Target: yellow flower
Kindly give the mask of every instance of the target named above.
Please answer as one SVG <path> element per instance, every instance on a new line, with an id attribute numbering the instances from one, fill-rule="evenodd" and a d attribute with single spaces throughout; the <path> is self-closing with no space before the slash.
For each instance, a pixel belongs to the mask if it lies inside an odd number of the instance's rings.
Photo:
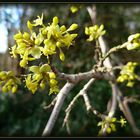
<path id="1" fill-rule="evenodd" d="M 105 34 L 106 32 L 104 29 L 103 31 L 104 27 L 102 24 L 100 27 L 97 25 L 93 25 L 95 26 L 85 27 L 85 34 L 90 36 L 89 37 L 87 40 L 88 41 L 92 41 L 97 39 L 101 36 Z"/>
<path id="2" fill-rule="evenodd" d="M 37 89 L 38 83 L 37 82 L 33 82 L 32 79 L 32 78 L 31 74 L 29 74 L 26 79 L 25 78 L 27 88 L 32 91 L 33 95 Z"/>
<path id="3" fill-rule="evenodd" d="M 17 49 L 16 45 L 15 45 L 11 48 L 10 53 L 12 56 L 12 57 L 17 58 Z"/>
<path id="4" fill-rule="evenodd" d="M 124 125 L 128 122 L 121 116 L 121 118 L 119 122 L 121 123 L 121 127 L 126 126 Z"/>
<path id="5" fill-rule="evenodd" d="M 43 12 L 41 17 L 39 16 L 37 16 L 38 18 L 32 22 L 36 23 L 34 25 L 34 26 L 43 25 Z"/>
<path id="6" fill-rule="evenodd" d="M 76 13 L 78 11 L 78 7 L 76 6 L 71 6 L 70 9 L 72 13 Z"/>

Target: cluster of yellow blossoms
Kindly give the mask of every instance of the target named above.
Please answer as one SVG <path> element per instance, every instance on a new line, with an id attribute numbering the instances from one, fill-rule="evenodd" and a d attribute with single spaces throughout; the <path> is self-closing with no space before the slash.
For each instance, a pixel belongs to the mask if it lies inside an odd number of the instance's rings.
<path id="1" fill-rule="evenodd" d="M 127 84 L 125 84 L 129 87 L 132 87 L 134 84 L 134 82 L 138 75 L 134 73 L 135 69 L 135 67 L 139 64 L 135 62 L 128 62 L 121 70 L 120 75 L 117 79 L 117 81 L 123 83 L 121 82 L 127 81 Z"/>
<path id="2" fill-rule="evenodd" d="M 26 32 L 22 33 L 19 31 L 15 36 L 14 34 L 14 39 L 17 43 L 11 48 L 10 53 L 12 57 L 17 58 L 17 56 L 19 56 L 21 60 L 20 61 L 20 65 L 21 67 L 29 69 L 30 73 L 31 71 L 33 73 L 28 74 L 25 80 L 26 84 L 26 87 L 34 93 L 40 86 L 43 90 L 44 89 L 47 82 L 50 86 L 50 94 L 53 93 L 57 93 L 59 90 L 57 83 L 58 84 L 55 73 L 52 70 L 50 64 L 50 57 L 56 54 L 57 54 L 57 49 L 59 53 L 59 57 L 62 62 L 65 58 L 65 54 L 63 52 L 62 48 L 64 47 L 69 48 L 74 42 L 75 37 L 76 38 L 77 34 L 74 34 L 70 32 L 78 28 L 78 26 L 76 23 L 72 24 L 67 30 L 65 25 L 59 26 L 59 21 L 58 17 L 55 16 L 52 21 L 52 23 L 48 23 L 47 27 L 44 25 L 43 20 L 43 13 L 42 16 L 38 16 L 36 20 L 34 20 L 32 24 L 30 21 L 27 21 L 27 26 L 30 32 Z M 47 63 L 42 65 L 43 66 L 34 66 L 28 67 L 29 61 L 33 61 L 37 59 L 40 59 L 43 54 L 47 59 L 48 61 Z"/>
<path id="3" fill-rule="evenodd" d="M 19 78 L 15 77 L 14 73 L 12 72 L 14 71 L 10 71 L 6 72 L 7 71 L 1 71 L 0 74 L 0 84 L 2 87 L 2 91 L 5 92 L 12 91 L 12 93 L 15 93 L 17 90 L 18 86 L 21 82 Z"/>

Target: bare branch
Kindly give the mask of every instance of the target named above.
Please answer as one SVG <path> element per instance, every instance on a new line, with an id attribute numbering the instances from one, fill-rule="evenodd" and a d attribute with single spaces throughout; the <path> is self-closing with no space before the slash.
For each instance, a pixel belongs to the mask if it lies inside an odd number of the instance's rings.
<path id="1" fill-rule="evenodd" d="M 57 119 L 62 106 L 64 101 L 66 97 L 70 91 L 75 85 L 75 84 L 67 82 L 64 86 L 60 91 L 58 95 L 56 103 L 50 117 L 46 126 L 43 132 L 42 136 L 46 136 L 50 135 L 51 132 Z"/>
<path id="2" fill-rule="evenodd" d="M 92 9 L 89 5 L 87 8 L 87 10 L 89 14 L 93 24 L 97 23 L 96 22 L 96 6 L 94 5 L 92 5 Z"/>
<path id="3" fill-rule="evenodd" d="M 66 115 L 64 119 L 62 127 L 64 127 L 66 123 L 67 124 L 68 124 L 69 116 L 72 109 L 74 105 L 77 100 L 81 95 L 78 93 L 73 99 L 70 103 L 68 107 L 65 112 L 66 112 Z"/>
<path id="4" fill-rule="evenodd" d="M 103 118 L 101 119 L 105 118 L 106 115 L 102 114 L 96 110 L 92 107 L 88 97 L 87 92 L 88 90 L 95 80 L 94 78 L 90 79 L 86 85 L 84 85 L 83 89 L 80 90 L 80 91 L 73 99 L 70 103 L 67 109 L 66 110 L 66 115 L 63 122 L 63 128 L 66 123 L 66 126 L 68 126 L 68 122 L 70 113 L 72 109 L 75 104 L 75 103 L 80 96 L 83 96 L 85 102 L 86 108 L 86 109 L 89 113 L 90 110 L 94 115 L 96 115 L 101 118 Z"/>
<path id="5" fill-rule="evenodd" d="M 95 115 L 100 118 L 103 119 L 107 116 L 106 115 L 101 113 L 94 108 L 91 104 L 88 96 L 86 92 L 85 93 L 84 91 L 83 96 L 85 102 L 86 108 L 88 112 L 90 111 Z"/>
<path id="6" fill-rule="evenodd" d="M 129 107 L 128 104 L 128 100 L 125 100 L 120 90 L 119 91 L 119 96 L 117 96 L 118 98 L 117 97 L 119 104 L 119 106 L 122 111 L 124 114 L 124 115 L 130 124 L 132 128 L 134 134 L 139 135 L 140 135 L 140 131 L 137 127 L 131 112 Z"/>
<path id="7" fill-rule="evenodd" d="M 109 83 L 111 83 L 112 91 L 112 103 L 111 108 L 108 115 L 109 117 L 113 117 L 114 114 L 117 106 L 117 96 L 118 94 L 117 85 L 111 82 Z"/>
<path id="8" fill-rule="evenodd" d="M 67 80 L 72 83 L 77 83 L 83 80 L 84 80 L 88 79 L 86 80 L 93 78 L 98 78 L 96 79 L 101 78 L 102 78 L 102 77 L 101 73 L 96 71 L 96 70 L 93 69 L 87 72 L 80 73 L 76 74 L 68 74 L 59 72 L 56 68 L 52 66 L 52 70 L 61 78 Z"/>
<path id="9" fill-rule="evenodd" d="M 85 86 L 84 86 L 82 90 L 80 90 L 80 91 L 73 99 L 70 103 L 67 109 L 66 110 L 66 115 L 63 122 L 63 128 L 64 126 L 64 125 L 68 123 L 69 116 L 72 109 L 74 105 L 78 98 L 86 92 L 87 92 L 87 91 L 92 84 L 95 80 L 93 77 L 92 80 L 91 78 Z"/>
<path id="10" fill-rule="evenodd" d="M 126 102 L 125 105 L 122 100 L 123 98 L 122 94 L 117 85 L 116 86 L 117 93 L 117 97 L 118 103 L 119 101 L 120 108 L 123 112 L 125 116 L 130 124 L 133 130 L 134 134 L 138 135 L 139 133 L 140 135 L 140 132 L 138 128 L 137 128 L 131 112 Z M 99 38 L 99 42 L 102 50 L 104 51 L 107 49 L 103 48 L 107 46 L 106 45 L 104 41 L 102 36 Z M 112 63 L 111 65 L 110 59 L 111 58 L 107 57 L 104 62 L 104 66 L 109 67 L 113 68 L 112 67 Z M 113 70 L 111 74 L 114 76 Z M 104 52 L 103 52 L 104 54 L 106 53 Z"/>
<path id="11" fill-rule="evenodd" d="M 42 107 L 46 110 L 55 105 L 55 104 L 57 100 L 57 96 L 58 97 L 57 95 L 53 100 L 48 106 L 46 106 Z"/>
<path id="12" fill-rule="evenodd" d="M 102 57 L 100 63 L 102 64 L 105 59 L 109 57 L 112 53 L 116 52 L 124 48 L 126 48 L 126 47 L 128 43 L 129 42 L 126 42 L 121 45 L 116 46 L 112 48 L 105 54 L 103 58 Z M 99 42 L 101 39 L 100 37 Z M 100 42 L 100 44 L 101 44 L 101 43 Z"/>

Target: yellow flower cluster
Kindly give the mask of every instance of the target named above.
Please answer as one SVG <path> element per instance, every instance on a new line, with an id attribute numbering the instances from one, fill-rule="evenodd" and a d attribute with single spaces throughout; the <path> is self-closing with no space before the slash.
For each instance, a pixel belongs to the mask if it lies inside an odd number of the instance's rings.
<path id="1" fill-rule="evenodd" d="M 0 74 L 0 84 L 2 87 L 2 91 L 4 92 L 8 92 L 12 91 L 12 93 L 15 93 L 16 92 L 18 88 L 18 84 L 22 83 L 21 82 L 19 78 L 15 77 L 14 73 L 12 72 L 14 71 L 7 71 L 9 72 L 3 71 L 1 71 Z"/>
<path id="2" fill-rule="evenodd" d="M 116 120 L 118 119 L 114 117 L 113 118 L 107 117 L 102 121 L 99 122 L 97 126 L 101 126 L 101 131 L 100 129 L 98 136 L 99 134 L 99 136 L 103 134 L 103 131 L 107 124 L 107 126 L 108 126 L 106 130 L 106 131 L 109 135 L 110 133 L 116 131 L 116 127 L 115 123 L 120 123 L 122 128 L 124 126 L 126 126 L 124 125 L 128 122 L 121 116 L 120 120 Z"/>
<path id="3" fill-rule="evenodd" d="M 133 87 L 134 83 L 134 81 L 137 77 L 137 76 L 134 72 L 135 68 L 138 64 L 135 62 L 128 62 L 122 69 L 120 73 L 120 75 L 117 79 L 117 82 L 121 82 L 121 83 L 125 81 L 128 81 L 126 85 L 129 87 Z"/>
<path id="4" fill-rule="evenodd" d="M 92 41 L 97 39 L 101 36 L 105 34 L 106 32 L 106 31 L 102 29 L 104 29 L 104 25 L 99 26 L 97 25 L 93 25 L 95 26 L 85 27 L 85 34 L 90 36 L 89 37 L 87 40 L 88 41 Z"/>
<path id="5" fill-rule="evenodd" d="M 71 34 L 70 32 L 76 29 L 78 26 L 76 23 L 72 24 L 67 30 L 65 26 L 65 25 L 60 26 L 58 25 L 59 21 L 58 17 L 54 17 L 52 23 L 50 24 L 49 22 L 48 26 L 45 26 L 43 23 L 43 14 L 40 18 L 38 15 L 38 18 L 31 23 L 30 21 L 27 22 L 27 26 L 31 33 L 25 32 L 23 34 L 19 31 L 15 36 L 14 34 L 14 38 L 16 42 L 16 46 L 15 44 L 11 49 L 10 54 L 15 58 L 18 56 L 16 55 L 20 55 L 21 60 L 20 62 L 20 66 L 25 68 L 28 63 L 28 61 L 32 61 L 41 57 L 41 55 L 45 55 L 49 60 L 49 56 L 55 54 L 56 52 L 56 48 L 60 49 L 59 50 L 59 56 L 62 61 L 65 59 L 65 56 L 62 50 L 62 47 L 66 47 L 69 48 L 69 46 L 73 44 L 75 37 L 76 39 L 77 34 Z M 39 26 L 39 31 L 37 32 L 34 31 L 33 28 Z"/>
<path id="6" fill-rule="evenodd" d="M 118 120 L 114 117 L 115 118 L 106 117 L 105 120 L 99 122 L 97 126 L 101 126 L 101 130 L 99 131 L 99 135 L 102 135 L 103 133 L 103 131 L 106 125 L 108 125 L 108 127 L 106 131 L 108 134 L 112 132 L 112 131 L 116 131 L 116 127 L 114 123 Z"/>
<path id="7" fill-rule="evenodd" d="M 136 33 L 136 34 L 131 35 L 128 37 L 128 41 L 127 50 L 131 50 L 138 49 L 140 48 L 140 33 Z"/>
<path id="8" fill-rule="evenodd" d="M 29 71 L 33 72 L 31 73 L 33 74 L 28 74 L 27 78 L 25 79 L 27 88 L 32 91 L 33 95 L 35 93 L 39 86 L 42 89 L 44 89 L 46 85 L 46 83 L 49 83 L 50 87 L 50 92 L 49 92 L 50 94 L 54 93 L 58 93 L 59 91 L 59 89 L 57 83 L 58 83 L 56 79 L 56 76 L 54 72 L 52 72 L 51 67 L 47 64 L 45 64 L 39 67 L 40 66 L 33 66 L 29 67 Z"/>

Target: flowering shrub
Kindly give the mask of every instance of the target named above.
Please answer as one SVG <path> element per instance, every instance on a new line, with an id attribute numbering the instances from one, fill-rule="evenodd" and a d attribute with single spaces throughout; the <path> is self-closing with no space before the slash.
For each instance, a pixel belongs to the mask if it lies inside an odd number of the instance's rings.
<path id="1" fill-rule="evenodd" d="M 104 25 L 94 25 L 85 27 L 85 33 L 87 37 L 87 42 L 96 42 L 95 50 L 97 48 L 97 57 L 96 63 L 91 70 L 83 73 L 73 74 L 67 74 L 59 72 L 55 66 L 53 66 L 53 62 L 51 58 L 55 55 L 59 58 L 62 63 L 65 59 L 64 48 L 69 49 L 74 45 L 76 37 L 78 36 L 78 33 L 75 33 L 77 28 L 78 28 L 78 24 L 74 23 L 68 28 L 64 25 L 60 25 L 58 16 L 53 17 L 52 22 L 47 24 L 43 20 L 43 13 L 42 16 L 38 16 L 33 22 L 27 20 L 27 26 L 30 32 L 23 32 L 19 31 L 18 33 L 14 35 L 15 44 L 10 50 L 11 57 L 15 58 L 15 59 L 19 57 L 20 59 L 19 65 L 28 71 L 24 78 L 18 77 L 11 71 L 0 71 L 0 83 L 3 92 L 9 92 L 16 93 L 18 89 L 18 85 L 25 82 L 25 86 L 34 94 L 39 88 L 44 89 L 48 84 L 50 88 L 49 94 L 57 93 L 57 95 L 49 106 L 55 105 L 54 109 L 47 125 L 42 135 L 48 135 L 50 134 L 55 122 L 64 100 L 67 95 L 72 88 L 81 81 L 85 80 L 89 80 L 81 90 L 74 98 L 71 102 L 66 110 L 66 114 L 63 125 L 68 127 L 68 120 L 70 112 L 74 104 L 81 95 L 84 99 L 87 111 L 91 111 L 95 115 L 101 119 L 97 126 L 101 126 L 101 130 L 99 131 L 99 135 L 103 135 L 108 134 L 116 130 L 116 123 L 120 123 L 122 127 L 125 125 L 126 121 L 123 117 L 119 120 L 114 116 L 118 101 L 120 108 L 123 112 L 128 121 L 131 122 L 131 116 L 128 117 L 126 111 L 126 106 L 124 107 L 121 99 L 123 96 L 121 93 L 117 84 L 122 83 L 127 81 L 127 86 L 132 87 L 134 86 L 135 80 L 139 80 L 139 76 L 135 73 L 135 69 L 139 63 L 133 62 L 129 62 L 125 65 L 120 67 L 119 66 L 120 74 L 116 76 L 114 72 L 118 66 L 107 67 L 111 64 L 107 60 L 111 54 L 124 49 L 127 51 L 129 51 L 140 48 L 140 34 L 138 33 L 129 36 L 127 41 L 120 45 L 113 47 L 107 52 L 103 52 L 103 40 L 102 36 L 105 35 Z M 88 89 L 94 81 L 100 79 L 105 79 L 109 82 L 112 89 L 112 105 L 110 109 L 107 114 L 101 113 L 91 106 L 90 101 L 87 94 Z M 42 56 L 46 58 L 47 62 L 36 65 L 31 65 L 30 61 L 41 60 Z M 62 79 L 67 81 L 65 85 L 62 89 L 59 88 L 59 84 L 58 77 L 62 78 Z M 78 7 L 72 7 L 71 10 L 74 13 L 78 11 Z"/>

